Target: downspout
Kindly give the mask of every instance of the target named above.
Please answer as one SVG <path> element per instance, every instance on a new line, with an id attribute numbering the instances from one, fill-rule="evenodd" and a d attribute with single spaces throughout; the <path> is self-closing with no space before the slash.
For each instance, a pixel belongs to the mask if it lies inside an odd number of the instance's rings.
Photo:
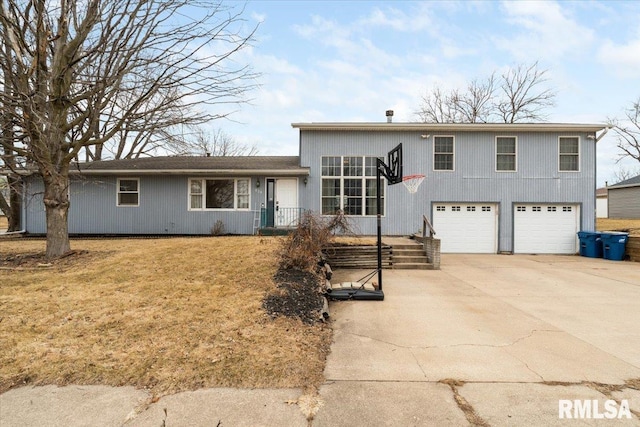
<path id="1" fill-rule="evenodd" d="M 597 177 L 597 144 L 608 132 L 611 127 L 610 126 L 606 126 L 601 134 L 598 136 L 594 134 L 594 152 L 595 156 L 594 163 L 594 177 Z M 593 231 L 596 232 L 597 216 L 597 194 L 594 194 L 594 227 Z M 607 206 L 607 218 L 608 216 L 608 204 Z M 596 181 L 596 189 L 597 187 L 597 179 Z M 580 227 L 582 229 L 582 223 Z"/>
<path id="2" fill-rule="evenodd" d="M 22 204 L 21 208 L 22 210 L 21 221 L 22 229 L 18 231 L 0 233 L 0 236 L 19 234 L 26 233 L 26 216 L 27 212 L 26 207 L 26 202 L 27 184 L 25 180 L 23 184 L 22 199 Z"/>

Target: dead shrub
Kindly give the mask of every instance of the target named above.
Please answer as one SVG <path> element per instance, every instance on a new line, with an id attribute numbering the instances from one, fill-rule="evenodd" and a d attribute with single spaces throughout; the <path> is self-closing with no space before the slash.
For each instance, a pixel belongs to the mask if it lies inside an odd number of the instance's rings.
<path id="1" fill-rule="evenodd" d="M 211 235 L 216 236 L 221 236 L 225 234 L 225 228 L 224 224 L 221 220 L 217 220 L 214 224 L 210 231 Z"/>
<path id="2" fill-rule="evenodd" d="M 322 248 L 326 246 L 337 232 L 344 234 L 353 234 L 353 233 L 347 218 L 342 211 L 332 217 L 328 218 L 319 215 L 310 211 L 303 213 L 295 230 L 291 233 L 283 241 L 279 255 L 280 257 L 280 268 L 285 269 L 314 270 L 320 258 L 321 254 Z"/>

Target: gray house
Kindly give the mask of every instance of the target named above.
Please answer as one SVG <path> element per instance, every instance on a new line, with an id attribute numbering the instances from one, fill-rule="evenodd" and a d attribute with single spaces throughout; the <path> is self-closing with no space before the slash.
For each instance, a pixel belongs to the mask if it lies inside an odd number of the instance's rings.
<path id="1" fill-rule="evenodd" d="M 101 161 L 78 165 L 71 173 L 69 223 L 69 233 L 74 234 L 171 234 L 186 235 L 209 234 L 219 220 L 223 225 L 225 234 L 253 234 L 259 226 L 261 207 L 271 206 L 271 215 L 262 218 L 263 226 L 284 227 L 296 222 L 299 212 L 298 195 L 304 186 L 310 170 L 300 167 L 298 156 L 258 156 L 254 157 L 162 157 Z M 26 231 L 30 233 L 41 234 L 46 233 L 45 213 L 42 201 L 43 184 L 38 176 L 27 177 Z"/>
<path id="2" fill-rule="evenodd" d="M 340 208 L 351 216 L 362 234 L 376 234 L 373 184 L 375 157 L 382 157 L 399 143 L 403 143 L 405 175 L 422 174 L 426 177 L 416 194 L 410 194 L 401 186 L 384 186 L 384 234 L 395 235 L 413 234 L 421 228 L 423 214 L 430 219 L 441 242 L 442 252 L 511 253 L 574 253 L 578 250 L 576 231 L 595 229 L 596 135 L 605 126 L 594 124 L 429 124 L 407 123 L 297 123 L 292 126 L 300 130 L 300 152 L 301 166 L 310 168 L 309 183 L 301 199 L 303 207 L 330 215 Z"/>
<path id="3" fill-rule="evenodd" d="M 227 233 L 250 234 L 262 227 L 289 227 L 295 224 L 302 208 L 333 216 L 339 209 L 349 215 L 356 230 L 365 235 L 376 234 L 376 157 L 383 157 L 399 143 L 403 144 L 405 175 L 422 174 L 426 178 L 415 194 L 411 194 L 401 185 L 382 185 L 383 231 L 385 235 L 411 235 L 421 228 L 423 215 L 430 220 L 441 242 L 442 252 L 487 253 L 575 253 L 578 248 L 576 231 L 595 229 L 596 135 L 605 126 L 594 124 L 429 124 L 407 123 L 293 123 L 293 127 L 299 130 L 299 157 L 172 157 L 109 161 L 81 164 L 74 174 L 70 190 L 69 231 L 75 234 L 209 234 L 216 221 L 222 221 Z M 31 233 L 46 233 L 41 197 L 42 185 L 36 176 L 27 179 L 30 198 L 26 214 L 26 230 Z"/>
<path id="4" fill-rule="evenodd" d="M 638 176 L 625 180 L 607 188 L 608 192 L 608 214 L 609 218 L 640 219 L 640 174 Z"/>

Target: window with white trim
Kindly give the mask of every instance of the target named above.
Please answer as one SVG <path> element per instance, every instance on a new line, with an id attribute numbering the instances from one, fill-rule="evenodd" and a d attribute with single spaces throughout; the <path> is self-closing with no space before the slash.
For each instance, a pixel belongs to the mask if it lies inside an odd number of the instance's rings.
<path id="1" fill-rule="evenodd" d="M 516 137 L 508 137 L 498 136 L 496 139 L 496 171 L 503 172 L 515 172 L 517 167 L 516 146 L 517 144 Z"/>
<path id="2" fill-rule="evenodd" d="M 434 160 L 433 167 L 435 171 L 454 171 L 454 136 L 434 136 Z"/>
<path id="3" fill-rule="evenodd" d="M 189 210 L 244 210 L 249 209 L 250 203 L 250 179 L 246 178 L 212 178 L 208 179 L 189 179 Z"/>
<path id="4" fill-rule="evenodd" d="M 579 154 L 579 137 L 559 137 L 558 143 L 559 151 L 559 171 L 564 172 L 578 172 L 580 163 Z"/>
<path id="5" fill-rule="evenodd" d="M 377 157 L 355 156 L 323 156 L 321 160 L 322 181 L 321 188 L 321 209 L 323 215 L 334 215 L 341 209 L 346 215 L 359 216 L 377 216 L 376 166 L 377 162 Z M 381 208 L 384 213 L 385 180 L 383 178 L 381 190 Z"/>
<path id="6" fill-rule="evenodd" d="M 138 178 L 117 178 L 117 207 L 135 207 L 139 206 L 140 187 Z"/>

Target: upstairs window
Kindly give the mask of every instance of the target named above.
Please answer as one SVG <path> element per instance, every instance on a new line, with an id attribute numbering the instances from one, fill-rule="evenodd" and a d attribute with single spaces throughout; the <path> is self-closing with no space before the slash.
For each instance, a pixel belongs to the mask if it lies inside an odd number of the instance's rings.
<path id="1" fill-rule="evenodd" d="M 135 207 L 139 206 L 139 178 L 121 178 L 117 180 L 117 206 L 122 207 Z"/>
<path id="2" fill-rule="evenodd" d="M 564 172 L 579 172 L 579 137 L 559 137 L 559 171 Z"/>
<path id="3" fill-rule="evenodd" d="M 189 206 L 190 210 L 241 210 L 249 208 L 249 179 L 245 178 L 239 179 L 193 179 L 189 180 Z"/>
<path id="4" fill-rule="evenodd" d="M 454 171 L 454 136 L 434 136 L 434 170 L 439 171 Z"/>
<path id="5" fill-rule="evenodd" d="M 505 172 L 515 172 L 517 163 L 516 156 L 516 137 L 496 137 L 496 171 Z"/>

